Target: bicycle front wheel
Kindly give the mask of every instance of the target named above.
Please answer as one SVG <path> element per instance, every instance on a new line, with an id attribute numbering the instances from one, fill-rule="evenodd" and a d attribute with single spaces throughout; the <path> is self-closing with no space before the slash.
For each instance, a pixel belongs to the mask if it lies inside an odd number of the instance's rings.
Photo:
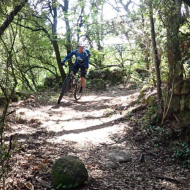
<path id="1" fill-rule="evenodd" d="M 85 85 L 83 88 L 82 92 L 80 92 L 81 83 L 81 79 L 77 79 L 79 80 L 76 80 L 76 82 L 74 90 L 74 96 L 75 100 L 79 100 L 83 95 L 85 90 Z"/>
<path id="2" fill-rule="evenodd" d="M 60 103 L 65 93 L 68 91 L 69 87 L 69 79 L 67 78 L 63 84 L 61 90 L 57 103 L 57 104 L 61 104 Z"/>

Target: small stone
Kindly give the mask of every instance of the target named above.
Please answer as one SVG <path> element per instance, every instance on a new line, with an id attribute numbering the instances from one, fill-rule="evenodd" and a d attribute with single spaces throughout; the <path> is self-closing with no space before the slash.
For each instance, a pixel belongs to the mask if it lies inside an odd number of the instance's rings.
<path id="1" fill-rule="evenodd" d="M 126 150 L 114 149 L 116 150 L 112 150 L 112 151 L 107 153 L 107 158 L 112 161 L 115 162 L 120 162 L 118 163 L 127 162 L 131 161 L 131 157 L 130 156 Z"/>
<path id="2" fill-rule="evenodd" d="M 137 181 L 142 181 L 143 179 L 144 178 L 138 177 L 137 176 Z"/>
<path id="3" fill-rule="evenodd" d="M 107 167 L 112 169 L 116 169 L 117 168 L 117 164 L 114 162 L 110 161 L 109 160 L 106 164 Z"/>

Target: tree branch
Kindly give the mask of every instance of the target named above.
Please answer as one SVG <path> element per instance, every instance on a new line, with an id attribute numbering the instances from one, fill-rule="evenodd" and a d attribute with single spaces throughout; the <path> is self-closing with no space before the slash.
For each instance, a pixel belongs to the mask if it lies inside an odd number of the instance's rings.
<path id="1" fill-rule="evenodd" d="M 37 66 L 32 66 L 26 70 L 25 69 L 25 73 L 26 73 L 31 70 L 35 68 L 39 68 L 47 70 L 55 76 L 57 75 L 50 69 L 46 67 L 39 66 L 35 65 Z"/>
<path id="2" fill-rule="evenodd" d="M 14 18 L 14 15 L 15 17 L 18 13 L 25 5 L 28 1 L 29 0 L 25 0 L 24 2 L 14 8 L 14 9 L 7 17 L 7 18 L 1 26 L 0 29 L 0 36 L 3 34 L 6 29 L 10 25 Z"/>

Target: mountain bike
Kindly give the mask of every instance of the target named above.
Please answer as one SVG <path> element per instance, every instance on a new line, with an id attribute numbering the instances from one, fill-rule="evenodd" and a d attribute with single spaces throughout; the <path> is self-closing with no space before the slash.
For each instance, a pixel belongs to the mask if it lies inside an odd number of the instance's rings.
<path id="1" fill-rule="evenodd" d="M 83 95 L 85 88 L 84 86 L 83 89 L 83 90 L 80 94 L 79 92 L 81 84 L 81 80 L 79 74 L 75 75 L 73 74 L 72 67 L 69 66 L 69 71 L 63 84 L 62 85 L 60 94 L 58 99 L 57 104 L 60 104 L 61 101 L 64 95 L 65 95 L 65 96 L 69 94 L 74 96 L 75 100 L 79 100 Z"/>

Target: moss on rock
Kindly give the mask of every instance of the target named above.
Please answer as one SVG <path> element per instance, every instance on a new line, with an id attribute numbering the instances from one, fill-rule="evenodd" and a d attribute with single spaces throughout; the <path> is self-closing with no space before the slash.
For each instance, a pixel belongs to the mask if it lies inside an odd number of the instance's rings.
<path id="1" fill-rule="evenodd" d="M 106 88 L 106 83 L 101 79 L 96 79 L 92 80 L 92 87 L 96 90 L 105 90 Z"/>
<path id="2" fill-rule="evenodd" d="M 52 183 L 55 188 L 61 187 L 62 188 L 71 188 L 76 187 L 82 185 L 87 181 L 88 177 L 88 173 L 83 163 L 78 157 L 69 155 L 58 159 L 57 159 L 53 165 L 52 170 Z"/>

